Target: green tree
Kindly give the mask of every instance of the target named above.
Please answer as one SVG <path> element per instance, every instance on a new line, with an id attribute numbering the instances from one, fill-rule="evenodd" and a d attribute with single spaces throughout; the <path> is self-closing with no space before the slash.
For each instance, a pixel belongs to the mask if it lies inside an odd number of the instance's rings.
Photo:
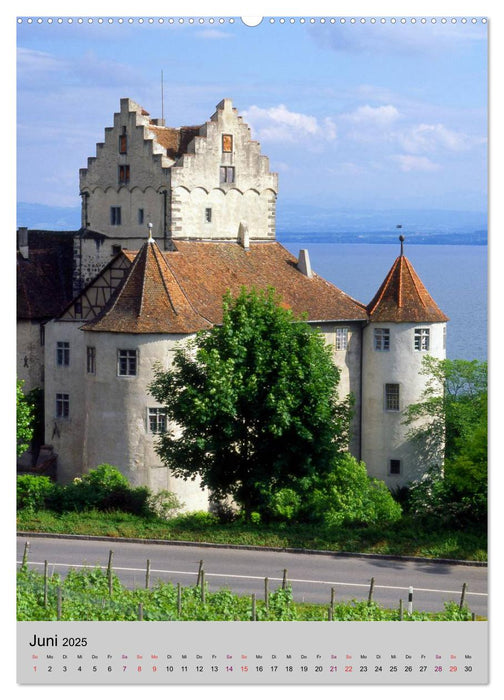
<path id="1" fill-rule="evenodd" d="M 273 289 L 264 292 L 243 290 L 235 300 L 229 293 L 224 297 L 223 324 L 198 334 L 194 341 L 176 351 L 172 368 L 166 371 L 157 366 L 150 392 L 166 409 L 167 415 L 178 427 L 161 435 L 156 448 L 163 461 L 178 478 L 193 479 L 200 477 L 202 485 L 209 488 L 217 501 L 230 496 L 242 507 L 247 518 L 252 511 L 261 511 L 271 493 L 301 481 L 305 487 L 318 475 L 329 471 L 335 454 L 347 447 L 351 414 L 350 397 L 339 402 L 337 392 L 340 375 L 321 334 L 282 306 Z"/>
<path id="2" fill-rule="evenodd" d="M 433 465 L 426 477 L 410 487 L 410 510 L 418 514 L 432 514 L 445 520 L 462 524 L 469 522 L 486 523 L 487 495 L 487 362 L 456 360 L 440 360 L 427 356 L 424 361 L 424 371 L 428 376 L 427 386 L 421 401 L 408 408 L 406 421 L 411 427 L 409 436 L 414 439 L 425 456 L 426 463 Z M 434 463 L 433 454 L 441 454 L 444 447 L 444 464 Z M 422 418 L 425 422 L 416 425 L 418 418 Z"/>
<path id="3" fill-rule="evenodd" d="M 409 406 L 406 412 L 405 424 L 410 426 L 408 437 L 418 442 L 425 455 L 426 462 L 433 463 L 434 455 L 444 454 L 445 460 L 449 460 L 459 453 L 465 441 L 470 438 L 476 426 L 486 425 L 487 409 L 487 363 L 478 361 L 439 359 L 427 355 L 423 360 L 422 374 L 427 375 L 426 387 L 420 401 Z"/>
<path id="4" fill-rule="evenodd" d="M 16 386 L 16 401 L 17 405 L 16 420 L 17 456 L 23 454 L 28 448 L 33 435 L 33 426 L 34 418 L 32 405 L 23 392 L 23 380 L 18 380 Z"/>

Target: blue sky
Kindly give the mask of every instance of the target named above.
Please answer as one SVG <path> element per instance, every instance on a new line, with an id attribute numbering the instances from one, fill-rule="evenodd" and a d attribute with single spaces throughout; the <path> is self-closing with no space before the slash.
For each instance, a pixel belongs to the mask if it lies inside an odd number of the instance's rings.
<path id="1" fill-rule="evenodd" d="M 123 22 L 84 23 L 20 23 L 17 30 L 18 170 L 18 201 L 67 206 L 78 206 L 78 171 L 95 152 L 95 143 L 102 140 L 105 127 L 111 125 L 121 97 L 131 97 L 155 116 L 161 116 L 160 76 L 164 74 L 164 114 L 168 126 L 204 123 L 222 98 L 229 96 L 249 125 L 280 178 L 280 196 L 284 201 L 352 209 L 435 208 L 482 211 L 486 209 L 487 165 L 487 24 L 436 21 L 399 22 L 339 22 L 284 21 L 264 19 L 258 27 L 248 27 L 237 17 L 235 22 L 203 21 L 166 22 L 139 23 L 137 14 L 133 23 Z"/>

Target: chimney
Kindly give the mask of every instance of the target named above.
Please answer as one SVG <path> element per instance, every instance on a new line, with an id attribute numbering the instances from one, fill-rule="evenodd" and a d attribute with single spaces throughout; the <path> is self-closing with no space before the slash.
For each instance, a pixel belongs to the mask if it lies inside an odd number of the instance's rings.
<path id="1" fill-rule="evenodd" d="M 238 237 L 239 242 L 246 251 L 250 250 L 250 245 L 248 227 L 247 223 L 242 221 L 239 226 Z"/>
<path id="2" fill-rule="evenodd" d="M 299 253 L 297 266 L 300 271 L 309 278 L 313 277 L 309 255 L 308 249 L 300 249 Z"/>
<path id="3" fill-rule="evenodd" d="M 28 260 L 29 256 L 28 231 L 27 227 L 19 227 L 17 234 L 17 246 L 18 250 L 24 259 Z"/>

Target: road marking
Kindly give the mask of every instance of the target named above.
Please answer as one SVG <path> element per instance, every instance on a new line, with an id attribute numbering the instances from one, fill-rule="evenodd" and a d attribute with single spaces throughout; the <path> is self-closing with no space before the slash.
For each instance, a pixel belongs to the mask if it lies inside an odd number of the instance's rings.
<path id="1" fill-rule="evenodd" d="M 341 586 L 369 588 L 369 583 L 356 583 L 318 580 L 300 579 L 294 579 L 289 577 L 287 582 L 292 583 L 317 584 L 336 586 Z M 246 579 L 265 581 L 263 576 L 215 573 L 205 571 L 205 577 Z M 79 564 L 72 564 L 53 562 L 48 562 L 48 566 L 57 567 L 82 568 L 96 568 L 105 569 L 108 567 L 101 565 Z M 150 568 L 150 573 L 177 575 L 197 576 L 197 572 L 193 571 L 180 571 Z M 414 587 L 414 591 L 419 592 L 425 592 L 445 594 L 459 595 L 461 591 Z M 113 566 L 114 571 L 134 572 L 145 573 L 146 568 L 124 567 Z M 408 590 L 410 586 L 396 586 L 375 584 L 374 589 L 403 590 Z M 465 595 L 480 596 L 487 597 L 488 593 L 471 592 L 469 589 Z M 36 562 L 30 561 L 29 564 L 33 566 L 44 566 L 45 562 Z M 283 577 L 268 577 L 268 581 L 283 581 Z M 20 564 L 23 562 L 19 561 L 16 563 Z"/>

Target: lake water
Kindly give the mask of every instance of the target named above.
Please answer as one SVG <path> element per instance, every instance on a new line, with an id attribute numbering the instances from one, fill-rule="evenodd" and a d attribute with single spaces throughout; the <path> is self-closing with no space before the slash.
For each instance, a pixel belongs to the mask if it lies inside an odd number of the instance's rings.
<path id="1" fill-rule="evenodd" d="M 451 319 L 447 325 L 447 357 L 451 359 L 487 360 L 487 246 L 410 245 L 406 242 L 404 252 L 438 306 Z M 308 248 L 313 270 L 362 303 L 369 304 L 401 250 L 399 244 L 395 245 L 303 243 L 302 247 Z M 300 243 L 279 240 L 294 256 L 299 254 Z"/>

